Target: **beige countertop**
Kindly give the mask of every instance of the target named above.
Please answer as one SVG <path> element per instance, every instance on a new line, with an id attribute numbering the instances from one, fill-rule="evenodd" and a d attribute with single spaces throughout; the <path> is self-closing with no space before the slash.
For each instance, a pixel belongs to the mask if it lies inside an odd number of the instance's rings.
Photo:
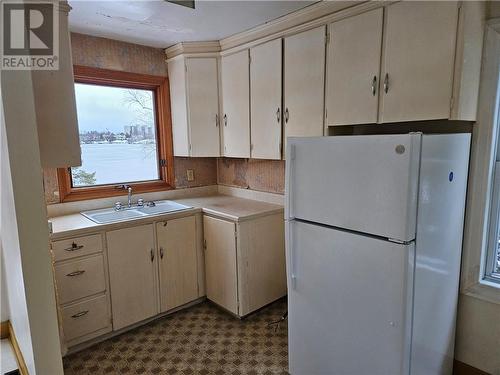
<path id="1" fill-rule="evenodd" d="M 53 232 L 50 237 L 53 240 L 107 230 L 112 230 L 121 228 L 132 225 L 140 225 L 177 217 L 189 215 L 200 212 L 233 221 L 243 221 L 253 219 L 262 216 L 283 212 L 283 206 L 259 201 L 246 199 L 224 195 L 216 195 L 194 198 L 180 199 L 174 201 L 192 207 L 192 209 L 145 217 L 107 224 L 98 224 L 78 213 L 62 216 L 50 218 L 52 224 Z"/>

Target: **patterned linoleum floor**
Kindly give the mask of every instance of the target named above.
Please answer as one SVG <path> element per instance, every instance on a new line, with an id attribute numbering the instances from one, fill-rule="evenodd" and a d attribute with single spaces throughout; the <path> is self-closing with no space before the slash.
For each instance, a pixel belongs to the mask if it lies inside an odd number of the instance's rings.
<path id="1" fill-rule="evenodd" d="M 64 358 L 65 375 L 112 374 L 204 374 L 287 374 L 288 361 L 287 332 L 286 321 L 281 323 L 277 331 L 272 327 L 268 327 L 269 322 L 280 318 L 286 310 L 286 300 L 280 300 L 241 321 L 217 308 L 207 301 L 158 320 Z"/>

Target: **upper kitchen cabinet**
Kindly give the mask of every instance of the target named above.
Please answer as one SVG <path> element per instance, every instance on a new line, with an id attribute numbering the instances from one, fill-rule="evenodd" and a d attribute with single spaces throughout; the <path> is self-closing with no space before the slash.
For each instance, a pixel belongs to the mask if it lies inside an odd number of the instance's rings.
<path id="1" fill-rule="evenodd" d="M 362 124 L 377 122 L 378 108 L 378 94 L 381 50 L 382 44 L 383 9 L 379 8 L 356 16 L 333 23 L 329 26 L 329 38 L 327 64 L 327 85 L 325 118 L 327 126 Z"/>
<path id="2" fill-rule="evenodd" d="M 186 57 L 180 56 L 168 61 L 168 70 L 170 82 L 172 117 L 172 124 L 174 151 L 174 156 L 213 157 L 220 156 L 218 97 L 218 66 L 216 57 Z"/>
<path id="3" fill-rule="evenodd" d="M 251 110 L 251 157 L 265 159 L 281 159 L 281 149 L 282 129 L 281 122 L 282 112 L 281 108 L 282 94 L 282 39 L 277 39 L 257 46 L 250 49 L 250 84 L 251 102 L 250 106 Z"/>
<path id="4" fill-rule="evenodd" d="M 231 55 L 223 56 L 221 60 L 222 103 L 223 113 L 222 119 L 223 155 L 229 157 L 250 158 L 250 88 L 249 65 L 249 50 L 245 50 Z"/>
<path id="5" fill-rule="evenodd" d="M 386 17 L 384 35 L 384 48 L 382 57 L 380 105 L 379 119 L 380 123 L 439 119 L 446 119 L 450 117 L 454 70 L 455 50 L 459 9 L 456 2 L 400 2 L 386 7 Z"/>
<path id="6" fill-rule="evenodd" d="M 284 127 L 285 137 L 296 136 L 323 136 L 324 104 L 325 51 L 326 34 L 325 25 L 292 36 L 286 37 L 284 41 Z"/>
<path id="7" fill-rule="evenodd" d="M 41 162 L 43 168 L 81 166 L 81 154 L 76 107 L 72 58 L 68 22 L 68 14 L 70 7 L 64 2 L 55 5 L 59 11 L 59 70 L 32 70 L 32 77 L 37 122 Z"/>
<path id="8" fill-rule="evenodd" d="M 334 22 L 329 25 L 329 41 L 328 45 L 325 125 L 331 126 L 373 123 L 386 123 L 444 119 L 474 121 L 476 116 L 485 8 L 482 2 L 441 2 L 437 3 L 419 2 L 400 2 Z"/>

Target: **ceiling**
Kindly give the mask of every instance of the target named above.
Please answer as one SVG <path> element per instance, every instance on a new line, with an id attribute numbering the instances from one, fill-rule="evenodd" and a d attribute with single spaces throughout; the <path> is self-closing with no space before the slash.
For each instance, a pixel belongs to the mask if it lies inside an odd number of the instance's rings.
<path id="1" fill-rule="evenodd" d="M 195 0 L 196 9 L 192 9 L 167 2 L 163 0 L 143 0 L 125 1 L 103 0 L 99 1 L 87 0 L 69 0 L 72 9 L 69 16 L 70 31 L 160 48 L 165 48 L 177 43 L 187 41 L 207 41 L 218 40 L 242 31 L 247 30 L 312 4 L 317 1 L 219 1 Z"/>

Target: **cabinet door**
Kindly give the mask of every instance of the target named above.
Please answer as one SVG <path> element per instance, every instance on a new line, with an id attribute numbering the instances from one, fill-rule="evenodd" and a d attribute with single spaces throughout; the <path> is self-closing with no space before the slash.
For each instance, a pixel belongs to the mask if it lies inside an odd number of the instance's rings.
<path id="1" fill-rule="evenodd" d="M 113 320 L 113 329 L 116 330 L 151 317 L 158 313 L 157 298 L 157 268 L 154 239 L 153 224 L 111 231 L 106 234 L 107 240 L 110 284 Z"/>
<path id="2" fill-rule="evenodd" d="M 450 109 L 453 79 L 453 74 L 458 15 L 458 7 L 456 2 L 400 2 L 386 8 L 386 21 L 384 33 L 384 45 L 381 80 L 382 86 L 379 116 L 379 122 L 394 122 L 439 119 L 447 119 L 450 115 Z"/>
<path id="3" fill-rule="evenodd" d="M 194 216 L 190 216 L 158 223 L 157 224 L 157 237 L 159 253 L 160 306 L 161 313 L 195 300 L 198 296 L 197 267 L 196 240 L 196 225 Z"/>
<path id="4" fill-rule="evenodd" d="M 221 63 L 222 77 L 222 98 L 223 114 L 222 123 L 224 151 L 224 156 L 233 157 L 250 158 L 250 111 L 249 107 L 250 103 L 249 92 L 249 53 L 247 49 L 238 53 L 231 55 L 222 57 Z"/>
<path id="5" fill-rule="evenodd" d="M 383 9 L 379 8 L 369 12 L 333 23 L 329 27 L 330 41 L 328 47 L 327 82 L 326 121 L 328 126 L 376 123 L 378 110 L 378 90 L 382 36 L 383 14 Z"/>
<path id="6" fill-rule="evenodd" d="M 204 226 L 205 256 L 207 298 L 235 314 L 238 314 L 237 293 L 237 276 L 235 223 L 222 220 L 206 216 L 204 216 Z"/>
<path id="7" fill-rule="evenodd" d="M 189 151 L 189 138 L 187 113 L 186 84 L 185 59 L 182 57 L 178 57 L 168 62 L 168 71 L 170 90 L 173 145 L 174 156 L 190 156 Z"/>
<path id="8" fill-rule="evenodd" d="M 251 103 L 251 157 L 265 159 L 281 159 L 281 111 L 282 89 L 282 42 L 280 38 L 255 47 L 250 50 L 251 61 L 250 65 Z"/>
<path id="9" fill-rule="evenodd" d="M 43 168 L 50 168 L 76 166 L 82 166 L 78 123 L 76 105 L 70 35 L 68 24 L 68 13 L 58 12 L 59 18 L 59 70 L 39 70 L 35 69 L 31 71 L 36 112 L 41 164 Z"/>
<path id="10" fill-rule="evenodd" d="M 190 155 L 194 157 L 216 157 L 220 156 L 218 112 L 218 87 L 217 60 L 214 56 L 213 58 L 186 58 L 187 80 L 188 112 L 190 132 L 190 142 L 191 150 Z"/>
<path id="11" fill-rule="evenodd" d="M 284 39 L 284 101 L 285 137 L 296 136 L 323 136 L 324 102 L 325 45 L 325 27 L 322 26 Z"/>

